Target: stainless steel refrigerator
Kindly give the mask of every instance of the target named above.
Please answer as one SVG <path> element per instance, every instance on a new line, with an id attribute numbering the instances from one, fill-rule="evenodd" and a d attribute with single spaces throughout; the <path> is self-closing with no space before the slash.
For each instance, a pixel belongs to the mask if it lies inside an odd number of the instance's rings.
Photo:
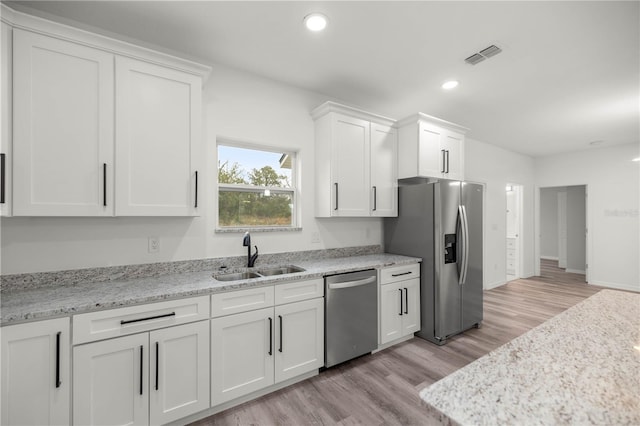
<path id="1" fill-rule="evenodd" d="M 385 252 L 422 258 L 420 295 L 421 301 L 421 329 L 416 335 L 437 344 L 444 344 L 448 338 L 475 326 L 479 326 L 483 317 L 483 219 L 483 186 L 471 183 L 441 179 L 435 180 L 416 178 L 399 181 L 398 193 L 398 218 L 384 218 L 384 240 Z"/>

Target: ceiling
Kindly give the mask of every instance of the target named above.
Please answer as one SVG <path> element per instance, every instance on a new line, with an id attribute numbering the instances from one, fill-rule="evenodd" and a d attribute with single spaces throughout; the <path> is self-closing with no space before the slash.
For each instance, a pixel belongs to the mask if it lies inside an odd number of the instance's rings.
<path id="1" fill-rule="evenodd" d="M 128 40 L 137 40 L 194 58 L 208 64 L 222 64 L 325 95 L 397 120 L 419 111 L 469 127 L 468 137 L 535 157 L 594 148 L 589 142 L 602 141 L 597 148 L 640 141 L 640 1 L 481 2 L 381 1 L 257 1 L 146 1 L 47 1 L 5 2 L 13 7 L 60 21 L 73 20 L 107 33 L 116 33 Z M 329 25 L 324 33 L 310 33 L 302 27 L 303 16 L 316 10 L 329 16 Z M 493 44 L 501 47 L 503 52 L 474 66 L 466 64 L 463 59 Z M 461 81 L 456 90 L 444 91 L 440 84 L 451 78 Z"/>

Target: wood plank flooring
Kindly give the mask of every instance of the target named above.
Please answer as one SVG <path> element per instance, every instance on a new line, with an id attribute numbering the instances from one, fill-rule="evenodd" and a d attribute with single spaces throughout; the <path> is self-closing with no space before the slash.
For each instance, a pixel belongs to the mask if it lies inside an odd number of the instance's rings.
<path id="1" fill-rule="evenodd" d="M 503 286 L 484 292 L 484 320 L 481 328 L 473 329 L 453 338 L 445 346 L 438 346 L 417 337 L 372 355 L 368 355 L 327 370 L 315 377 L 191 424 L 195 426 L 231 425 L 427 425 L 439 423 L 421 405 L 418 395 L 420 390 L 504 344 L 599 291 L 601 288 L 585 284 L 583 275 L 566 273 L 551 261 L 542 261 L 541 272 L 542 276 L 512 281 Z"/>

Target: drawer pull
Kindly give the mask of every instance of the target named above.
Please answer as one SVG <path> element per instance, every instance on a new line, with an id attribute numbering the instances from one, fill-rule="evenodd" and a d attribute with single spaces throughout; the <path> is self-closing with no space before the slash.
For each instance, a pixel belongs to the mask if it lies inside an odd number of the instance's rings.
<path id="1" fill-rule="evenodd" d="M 407 271 L 409 272 L 405 272 L 396 274 L 392 274 L 392 277 L 395 277 L 407 275 L 414 273 L 411 271 Z"/>
<path id="2" fill-rule="evenodd" d="M 58 388 L 62 385 L 60 371 L 60 352 L 61 348 L 60 344 L 61 332 L 57 332 L 56 337 L 56 352 L 55 375 L 55 387 Z"/>
<path id="3" fill-rule="evenodd" d="M 124 325 L 137 322 L 145 321 L 162 318 L 174 316 L 177 314 L 174 312 L 170 312 L 172 313 L 165 314 L 149 317 L 142 318 L 131 320 L 122 320 L 120 321 L 121 325 Z"/>

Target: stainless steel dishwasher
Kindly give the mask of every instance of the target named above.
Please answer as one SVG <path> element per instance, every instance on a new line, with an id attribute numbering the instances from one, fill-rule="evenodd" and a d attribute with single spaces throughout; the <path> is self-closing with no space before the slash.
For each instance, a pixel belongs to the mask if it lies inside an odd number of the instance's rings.
<path id="1" fill-rule="evenodd" d="M 378 303 L 377 274 L 375 269 L 329 276 L 325 277 L 325 366 L 330 367 L 375 350 L 378 345 Z"/>

